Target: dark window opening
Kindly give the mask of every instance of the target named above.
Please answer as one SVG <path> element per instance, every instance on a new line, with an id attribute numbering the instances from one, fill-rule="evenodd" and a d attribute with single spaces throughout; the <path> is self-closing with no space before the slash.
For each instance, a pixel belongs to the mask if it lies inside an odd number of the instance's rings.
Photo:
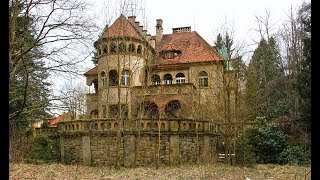
<path id="1" fill-rule="evenodd" d="M 142 103 L 141 103 L 139 108 L 138 111 L 140 110 L 142 111 L 138 113 L 142 115 L 142 118 L 151 119 L 158 119 L 160 115 L 158 107 L 154 102 L 147 101 Z M 137 116 L 140 117 L 140 115 Z"/>
<path id="2" fill-rule="evenodd" d="M 135 52 L 135 44 L 130 44 L 129 47 L 129 52 L 131 52 L 131 53 Z"/>
<path id="3" fill-rule="evenodd" d="M 110 52 L 113 53 L 117 52 L 117 48 L 115 44 L 116 43 L 111 43 L 110 46 Z"/>
<path id="4" fill-rule="evenodd" d="M 164 83 L 165 85 L 172 84 L 172 81 L 173 79 L 171 74 L 165 74 L 164 77 Z"/>
<path id="5" fill-rule="evenodd" d="M 151 85 L 160 85 L 160 76 L 156 74 L 154 74 L 153 76 L 152 74 L 151 81 Z"/>
<path id="6" fill-rule="evenodd" d="M 110 70 L 109 75 L 109 82 L 110 86 L 117 86 L 118 84 L 118 74 L 116 70 Z"/>
<path id="7" fill-rule="evenodd" d="M 166 118 L 181 118 L 182 116 L 181 109 L 181 105 L 179 101 L 177 100 L 172 100 L 174 101 L 170 101 L 165 107 L 165 114 Z"/>
<path id="8" fill-rule="evenodd" d="M 103 53 L 106 54 L 108 53 L 108 50 L 107 45 L 104 45 L 103 48 Z"/>
<path id="9" fill-rule="evenodd" d="M 142 46 L 140 44 L 137 49 L 137 53 L 140 54 L 142 54 Z"/>
<path id="10" fill-rule="evenodd" d="M 119 44 L 119 52 L 120 52 L 123 53 L 121 52 L 126 52 L 126 44 L 122 42 Z"/>

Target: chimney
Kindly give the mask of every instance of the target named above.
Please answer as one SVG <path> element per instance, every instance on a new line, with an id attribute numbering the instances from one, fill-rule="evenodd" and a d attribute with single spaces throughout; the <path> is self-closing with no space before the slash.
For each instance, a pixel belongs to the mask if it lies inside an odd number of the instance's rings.
<path id="1" fill-rule="evenodd" d="M 162 36 L 163 34 L 162 21 L 163 23 L 162 19 L 157 19 L 156 22 L 156 51 L 158 51 L 160 47 Z"/>
<path id="2" fill-rule="evenodd" d="M 136 24 L 135 23 L 136 16 L 129 16 L 128 19 L 132 24 Z"/>
<path id="3" fill-rule="evenodd" d="M 143 36 L 145 37 L 147 34 L 147 30 L 143 30 L 142 33 Z"/>
<path id="4" fill-rule="evenodd" d="M 139 26 L 139 31 L 142 32 L 143 30 L 143 26 Z"/>
<path id="5" fill-rule="evenodd" d="M 138 20 L 136 23 L 135 21 L 135 25 L 138 30 L 140 28 L 138 28 L 140 24 Z"/>

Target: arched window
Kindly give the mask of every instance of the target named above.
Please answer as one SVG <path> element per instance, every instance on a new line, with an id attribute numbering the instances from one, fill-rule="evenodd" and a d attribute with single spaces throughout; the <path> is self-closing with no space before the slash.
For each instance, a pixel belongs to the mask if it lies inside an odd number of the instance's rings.
<path id="1" fill-rule="evenodd" d="M 176 76 L 176 84 L 181 84 L 185 83 L 185 77 L 183 73 L 178 73 Z"/>
<path id="2" fill-rule="evenodd" d="M 106 76 L 106 74 L 103 70 L 100 74 L 101 77 L 102 87 L 105 88 L 107 83 Z"/>
<path id="3" fill-rule="evenodd" d="M 129 52 L 133 53 L 134 51 L 135 53 L 135 43 L 134 45 L 133 43 L 129 45 Z"/>
<path id="4" fill-rule="evenodd" d="M 151 85 L 160 85 L 160 76 L 156 74 L 154 74 L 153 76 L 152 74 L 151 81 Z"/>
<path id="5" fill-rule="evenodd" d="M 107 45 L 104 45 L 103 48 L 103 53 L 106 54 L 108 53 L 108 50 Z"/>
<path id="6" fill-rule="evenodd" d="M 129 86 L 130 84 L 130 72 L 127 70 L 123 70 L 121 76 L 121 85 L 124 86 Z"/>
<path id="7" fill-rule="evenodd" d="M 137 53 L 140 54 L 142 54 L 142 46 L 140 44 L 137 49 Z"/>
<path id="8" fill-rule="evenodd" d="M 205 71 L 201 71 L 199 74 L 198 79 L 199 77 L 199 87 L 208 87 L 208 75 Z"/>
<path id="9" fill-rule="evenodd" d="M 119 52 L 126 52 L 126 44 L 122 42 L 119 44 Z"/>
<path id="10" fill-rule="evenodd" d="M 165 85 L 172 84 L 172 75 L 170 74 L 165 74 L 164 77 L 164 83 Z"/>
<path id="11" fill-rule="evenodd" d="M 116 43 L 111 43 L 110 46 L 110 51 L 111 53 L 115 53 L 117 50 L 116 51 L 117 48 L 115 44 Z"/>
<path id="12" fill-rule="evenodd" d="M 110 70 L 109 73 L 109 82 L 110 86 L 117 86 L 118 84 L 118 74 L 116 70 Z"/>
<path id="13" fill-rule="evenodd" d="M 171 100 L 173 101 L 168 102 L 165 107 L 165 117 L 168 118 L 178 118 L 182 117 L 181 105 L 180 101 L 176 100 Z"/>

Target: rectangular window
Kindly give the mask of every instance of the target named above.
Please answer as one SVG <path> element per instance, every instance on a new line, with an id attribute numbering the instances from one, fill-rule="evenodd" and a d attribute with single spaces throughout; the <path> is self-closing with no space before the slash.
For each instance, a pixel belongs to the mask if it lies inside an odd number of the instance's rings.
<path id="1" fill-rule="evenodd" d="M 199 79 L 200 87 L 208 87 L 208 77 L 200 77 Z"/>

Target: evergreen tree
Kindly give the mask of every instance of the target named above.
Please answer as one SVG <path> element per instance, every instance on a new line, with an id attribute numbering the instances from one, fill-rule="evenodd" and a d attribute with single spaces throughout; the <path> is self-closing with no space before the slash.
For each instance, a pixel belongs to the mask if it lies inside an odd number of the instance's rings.
<path id="1" fill-rule="evenodd" d="M 269 117 L 268 114 L 271 110 L 269 109 L 278 102 L 276 101 L 282 100 L 285 96 L 285 91 L 283 83 L 284 73 L 283 69 L 280 64 L 281 62 L 280 54 L 279 54 L 275 39 L 271 36 L 268 43 L 265 39 L 261 39 L 261 40 L 258 46 L 254 52 L 250 63 L 249 64 L 247 75 L 246 90 L 247 103 L 252 109 L 254 114 L 258 116 L 265 116 Z"/>
<path id="2" fill-rule="evenodd" d="M 47 118 L 48 115 L 45 109 L 49 104 L 49 99 L 48 101 L 50 83 L 45 81 L 49 75 L 44 66 L 45 64 L 41 60 L 42 54 L 40 46 L 36 46 L 26 53 L 22 55 L 17 56 L 13 53 L 12 57 L 9 61 L 9 68 L 10 72 L 9 81 L 9 113 L 10 127 L 17 125 L 27 126 L 34 120 Z M 15 30 L 10 32 L 14 32 L 14 37 L 17 43 L 12 44 L 13 47 L 10 48 L 13 52 L 18 52 L 24 49 L 30 48 L 36 41 L 33 35 L 34 30 L 31 26 L 32 18 L 24 16 L 17 16 Z M 11 11 L 9 11 L 9 15 L 11 15 Z M 12 7 L 8 8 L 12 10 Z"/>

